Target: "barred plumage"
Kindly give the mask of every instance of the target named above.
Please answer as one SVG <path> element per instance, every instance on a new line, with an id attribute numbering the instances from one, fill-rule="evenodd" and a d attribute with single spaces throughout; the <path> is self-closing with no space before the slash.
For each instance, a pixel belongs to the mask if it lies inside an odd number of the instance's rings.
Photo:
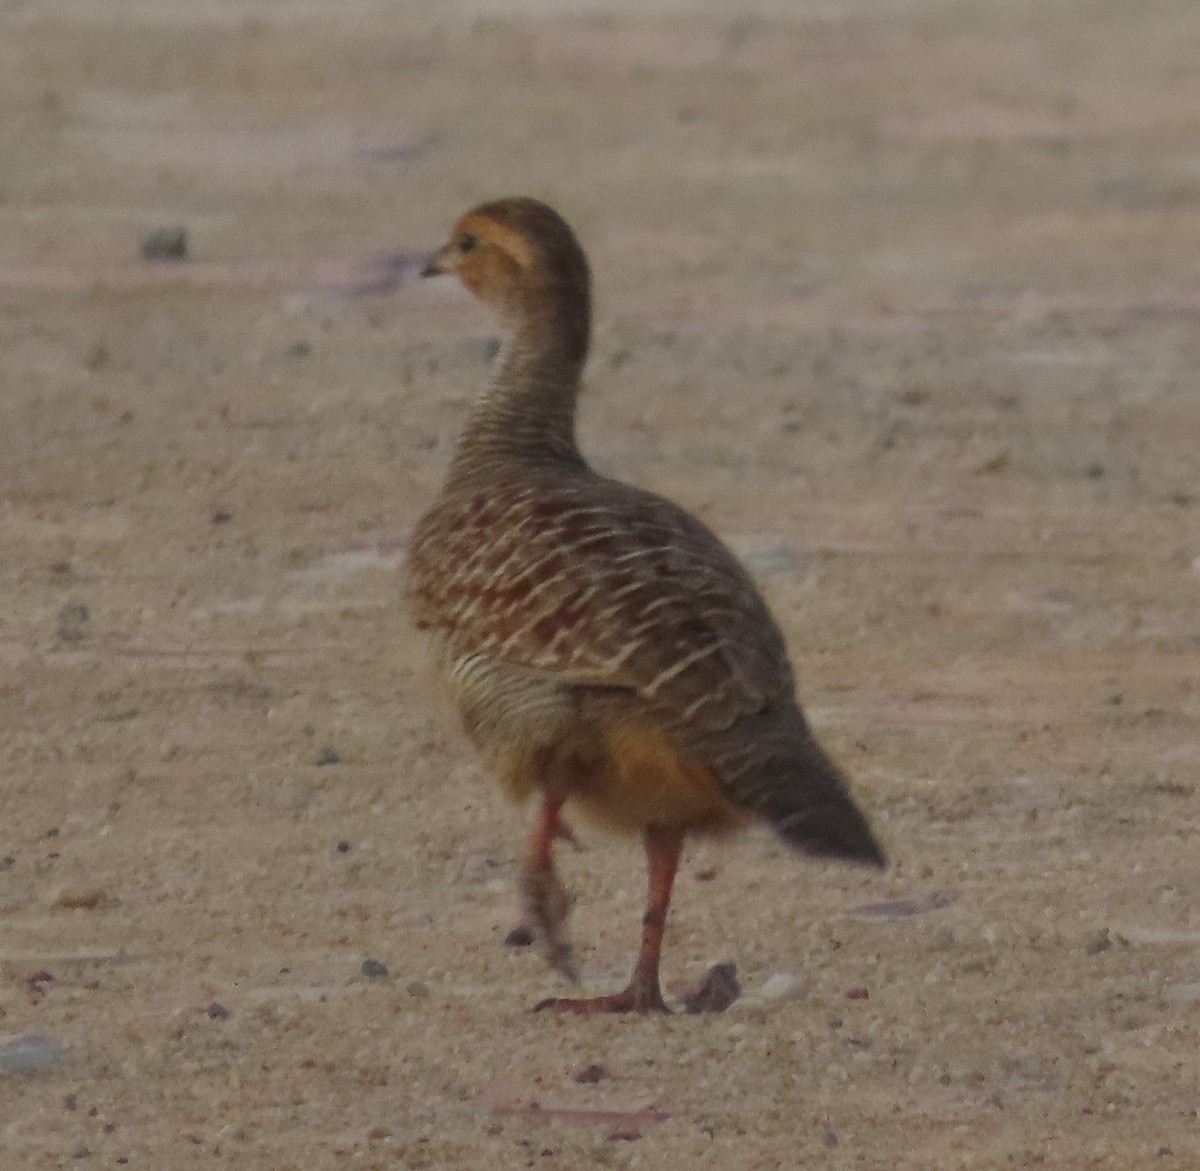
<path id="1" fill-rule="evenodd" d="M 500 313 L 508 335 L 491 384 L 469 419 L 441 496 L 414 532 L 406 574 L 414 622 L 428 633 L 468 733 L 496 778 L 515 796 L 543 795 L 543 812 L 522 868 L 526 923 L 561 970 L 574 974 L 562 926 L 568 903 L 554 873 L 551 849 L 563 804 L 578 805 L 616 827 L 644 833 L 652 884 L 642 949 L 629 989 L 616 997 L 551 1001 L 554 1007 L 585 1011 L 662 1009 L 657 953 L 682 835 L 689 830 L 727 828 L 755 815 L 766 820 L 787 840 L 807 852 L 881 865 L 884 857 L 831 761 L 816 744 L 796 703 L 784 640 L 753 582 L 735 558 L 703 524 L 667 500 L 596 474 L 580 456 L 574 437 L 575 402 L 588 340 L 590 309 L 587 263 L 569 228 L 550 208 L 529 199 L 509 199 L 485 205 L 465 215 L 427 272 L 453 272 Z"/>

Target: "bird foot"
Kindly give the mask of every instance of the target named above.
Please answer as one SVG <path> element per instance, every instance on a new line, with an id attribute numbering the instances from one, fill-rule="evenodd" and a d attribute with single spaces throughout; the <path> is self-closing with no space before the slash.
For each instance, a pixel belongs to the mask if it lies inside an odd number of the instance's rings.
<path id="1" fill-rule="evenodd" d="M 618 993 L 588 998 L 547 998 L 535 1005 L 533 1011 L 538 1012 L 545 1010 L 583 1015 L 610 1013 L 670 1014 L 671 1010 L 664 1001 L 657 981 L 639 980 L 635 978 L 625 989 Z"/>
<path id="2" fill-rule="evenodd" d="M 522 926 L 541 944 L 549 965 L 573 983 L 578 983 L 578 974 L 572 959 L 572 948 L 565 931 L 565 925 L 574 900 L 562 884 L 554 868 L 538 866 L 522 869 L 520 884 L 522 911 Z"/>

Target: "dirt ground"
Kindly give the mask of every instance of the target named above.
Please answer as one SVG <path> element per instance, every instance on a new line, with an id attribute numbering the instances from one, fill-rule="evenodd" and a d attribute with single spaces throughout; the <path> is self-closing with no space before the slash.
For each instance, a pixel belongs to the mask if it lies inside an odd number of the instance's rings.
<path id="1" fill-rule="evenodd" d="M 1192 0 L 1124 4 L 815 0 L 735 16 L 719 3 L 441 3 L 30 0 L 0 6 L 0 1144 L 4 1167 L 547 1168 L 1200 1168 L 1200 136 L 1200 12 Z M 872 815 L 894 863 L 882 876 L 804 862 L 761 834 L 689 847 L 668 932 L 665 977 L 675 996 L 715 961 L 735 961 L 746 995 L 723 1015 L 569 1020 L 528 1010 L 563 987 L 536 955 L 501 946 L 514 920 L 513 861 L 531 812 L 503 806 L 422 670 L 397 591 L 406 534 L 436 491 L 457 429 L 485 374 L 493 323 L 451 282 L 415 282 L 413 263 L 474 200 L 520 191 L 552 200 L 576 225 L 595 263 L 598 327 L 581 435 L 597 466 L 682 501 L 724 535 L 758 574 L 791 644 L 806 709 Z M 638 845 L 583 830 L 583 850 L 563 852 L 578 953 L 590 985 L 612 985 L 633 962 L 644 882 Z M 147 233 L 183 226 L 188 260 L 142 260 Z"/>

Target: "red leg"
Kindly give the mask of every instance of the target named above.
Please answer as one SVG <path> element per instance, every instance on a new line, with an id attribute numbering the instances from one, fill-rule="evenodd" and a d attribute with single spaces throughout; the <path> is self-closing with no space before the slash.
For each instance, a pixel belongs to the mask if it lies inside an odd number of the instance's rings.
<path id="1" fill-rule="evenodd" d="M 574 981 L 578 979 L 571 957 L 571 947 L 563 929 L 573 901 L 559 879 L 553 862 L 553 844 L 556 838 L 575 839 L 560 820 L 560 812 L 566 797 L 547 794 L 544 799 L 538 822 L 530 838 L 521 866 L 520 881 L 523 927 L 532 939 L 541 941 L 549 963 L 568 979 Z M 520 931 L 510 933 L 510 940 Z"/>
<path id="2" fill-rule="evenodd" d="M 670 1012 L 663 1000 L 659 980 L 660 956 L 671 893 L 681 851 L 683 838 L 682 830 L 651 827 L 645 833 L 644 842 L 647 861 L 648 897 L 639 953 L 629 985 L 623 991 L 611 995 L 580 999 L 552 998 L 539 1003 L 535 1010 L 549 1009 L 578 1013 L 627 1012 Z"/>

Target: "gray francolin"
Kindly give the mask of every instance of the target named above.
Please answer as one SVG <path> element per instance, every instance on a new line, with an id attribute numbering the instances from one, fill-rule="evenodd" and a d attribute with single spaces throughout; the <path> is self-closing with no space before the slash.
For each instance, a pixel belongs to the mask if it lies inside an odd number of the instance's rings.
<path id="1" fill-rule="evenodd" d="M 541 1006 L 573 1011 L 666 1011 L 659 983 L 659 960 L 670 894 L 685 833 L 726 830 L 759 818 L 804 853 L 882 866 L 884 856 L 836 767 L 816 742 L 795 699 L 793 677 L 782 636 L 753 582 L 734 556 L 699 520 L 662 498 L 595 473 L 579 452 L 575 435 L 576 402 L 590 334 L 590 276 L 586 259 L 571 229 L 552 208 L 526 197 L 487 203 L 465 214 L 423 274 L 453 274 L 500 315 L 505 336 L 494 374 L 468 419 L 440 497 L 416 527 L 407 564 L 407 590 L 415 624 L 431 635 L 438 663 L 470 739 L 502 787 L 514 798 L 539 797 L 542 811 L 520 866 L 523 924 L 561 973 L 576 978 L 564 927 L 570 901 L 554 870 L 553 843 L 571 834 L 560 818 L 565 805 L 644 839 L 649 893 L 640 949 L 629 985 L 617 995 L 545 1001 Z"/>

